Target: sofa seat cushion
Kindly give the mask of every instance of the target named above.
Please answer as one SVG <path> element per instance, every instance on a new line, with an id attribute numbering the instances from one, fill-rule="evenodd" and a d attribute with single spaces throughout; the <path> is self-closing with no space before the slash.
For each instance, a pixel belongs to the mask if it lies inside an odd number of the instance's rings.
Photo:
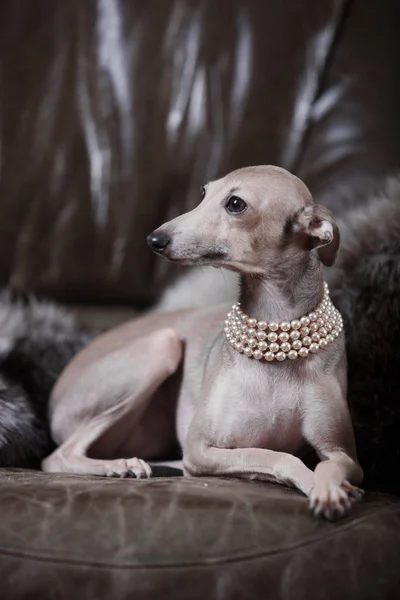
<path id="1" fill-rule="evenodd" d="M 162 598 L 211 600 L 215 598 L 308 600 L 316 599 L 399 598 L 400 580 L 400 500 L 389 496 L 369 493 L 350 515 L 335 523 L 318 520 L 309 515 L 306 498 L 295 491 L 271 484 L 212 478 L 154 478 L 150 480 L 134 480 L 47 474 L 33 471 L 0 470 L 0 596 L 2 600 L 25 598 L 77 599 L 81 600 Z"/>

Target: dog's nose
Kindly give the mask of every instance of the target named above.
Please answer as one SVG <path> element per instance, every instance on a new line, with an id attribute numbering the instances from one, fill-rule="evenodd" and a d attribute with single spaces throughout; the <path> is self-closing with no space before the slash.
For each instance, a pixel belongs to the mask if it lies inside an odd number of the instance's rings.
<path id="1" fill-rule="evenodd" d="M 151 233 L 147 238 L 147 243 L 152 250 L 158 253 L 162 253 L 167 247 L 170 243 L 170 238 L 166 234 L 160 233 Z"/>

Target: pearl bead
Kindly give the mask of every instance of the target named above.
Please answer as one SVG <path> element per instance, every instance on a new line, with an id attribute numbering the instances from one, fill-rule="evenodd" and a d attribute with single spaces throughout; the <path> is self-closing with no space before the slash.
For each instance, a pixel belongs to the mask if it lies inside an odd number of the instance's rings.
<path id="1" fill-rule="evenodd" d="M 250 337 L 254 337 L 256 332 L 257 331 L 253 328 L 249 328 L 247 332 L 248 336 Z"/>
<path id="2" fill-rule="evenodd" d="M 237 342 L 235 345 L 236 350 L 238 350 L 240 352 L 244 351 L 243 350 L 243 344 L 241 342 Z"/>
<path id="3" fill-rule="evenodd" d="M 291 344 L 287 343 L 289 342 L 285 342 L 281 344 L 281 350 L 286 353 L 290 351 L 291 349 Z"/>
<path id="4" fill-rule="evenodd" d="M 241 319 L 243 322 L 247 322 L 248 318 L 246 314 L 245 316 L 244 313 L 241 317 Z"/>
<path id="5" fill-rule="evenodd" d="M 315 312 L 311 312 L 309 315 L 310 321 L 315 321 L 317 320 L 317 316 Z"/>
<path id="6" fill-rule="evenodd" d="M 269 346 L 270 351 L 274 353 L 278 352 L 279 350 L 279 345 L 276 343 L 271 343 Z"/>
<path id="7" fill-rule="evenodd" d="M 324 338 L 322 338 L 319 343 L 320 348 L 324 348 L 326 347 L 328 343 L 326 339 Z"/>
<path id="8" fill-rule="evenodd" d="M 242 324 L 241 326 L 241 330 L 245 332 L 247 332 L 247 326 L 246 324 Z"/>
<path id="9" fill-rule="evenodd" d="M 268 326 L 270 330 L 274 332 L 278 330 L 279 328 L 279 327 L 278 323 L 272 322 L 268 324 Z"/>
<path id="10" fill-rule="evenodd" d="M 318 324 L 316 322 L 312 322 L 314 323 L 311 323 L 309 328 L 311 332 L 316 332 L 318 329 Z"/>
<path id="11" fill-rule="evenodd" d="M 313 342 L 318 342 L 320 341 L 320 337 L 319 333 L 315 332 L 314 332 L 311 337 Z"/>
<path id="12" fill-rule="evenodd" d="M 315 312 L 316 312 L 317 316 L 320 317 L 322 316 L 323 312 L 319 307 Z"/>
<path id="13" fill-rule="evenodd" d="M 280 361 L 284 361 L 286 358 L 286 354 L 283 352 L 278 352 L 276 355 L 277 360 Z"/>
<path id="14" fill-rule="evenodd" d="M 305 336 L 302 340 L 303 345 L 308 346 L 309 346 L 312 342 L 311 338 L 309 336 Z"/>
<path id="15" fill-rule="evenodd" d="M 317 343 L 312 343 L 309 348 L 310 352 L 315 353 L 317 352 L 319 348 L 319 344 Z"/>
<path id="16" fill-rule="evenodd" d="M 325 323 L 323 319 L 322 318 L 318 318 L 317 321 L 317 323 L 319 327 L 323 327 Z"/>
<path id="17" fill-rule="evenodd" d="M 228 312 L 227 316 L 229 320 L 232 316 L 233 316 L 231 312 Z"/>
<path id="18" fill-rule="evenodd" d="M 270 343 L 271 342 L 276 342 L 278 338 L 278 335 L 274 332 L 272 332 L 268 334 L 267 337 Z"/>
<path id="19" fill-rule="evenodd" d="M 260 330 L 264 330 L 267 329 L 267 322 L 263 321 L 259 321 L 258 323 L 258 327 Z"/>
<path id="20" fill-rule="evenodd" d="M 248 325 L 250 328 L 254 328 L 257 324 L 257 320 L 253 318 L 249 318 L 248 321 Z"/>
<path id="21" fill-rule="evenodd" d="M 263 352 L 265 352 L 267 350 L 268 346 L 268 344 L 264 341 L 262 341 L 258 343 L 258 348 Z"/>
<path id="22" fill-rule="evenodd" d="M 292 320 L 290 324 L 292 328 L 293 329 L 295 330 L 300 329 L 301 325 L 301 324 L 300 320 L 295 319 L 297 320 Z"/>
<path id="23" fill-rule="evenodd" d="M 303 358 L 308 357 L 309 351 L 307 348 L 303 347 L 299 350 L 298 355 Z"/>
<path id="24" fill-rule="evenodd" d="M 247 335 L 244 333 L 243 332 L 240 336 L 240 340 L 243 342 L 245 342 L 247 339 Z"/>
<path id="25" fill-rule="evenodd" d="M 279 326 L 280 329 L 285 332 L 289 330 L 290 328 L 290 323 L 284 321 L 280 323 Z"/>
<path id="26" fill-rule="evenodd" d="M 258 360 L 260 360 L 262 358 L 263 354 L 260 349 L 257 349 L 253 351 L 253 357 Z"/>
<path id="27" fill-rule="evenodd" d="M 288 357 L 290 360 L 294 360 L 297 359 L 298 355 L 297 351 L 295 350 L 290 350 L 289 354 L 288 352 Z"/>
<path id="28" fill-rule="evenodd" d="M 229 332 L 226 336 L 226 337 L 229 342 L 232 338 L 232 336 Z"/>
<path id="29" fill-rule="evenodd" d="M 292 342 L 292 345 L 293 349 L 298 350 L 302 347 L 302 342 L 300 340 L 296 340 Z"/>
<path id="30" fill-rule="evenodd" d="M 266 339 L 267 335 L 264 331 L 257 331 L 256 334 L 257 339 L 261 340 L 261 341 Z"/>
<path id="31" fill-rule="evenodd" d="M 308 336 L 310 332 L 310 329 L 307 327 L 302 327 L 300 331 L 301 335 L 304 336 Z"/>
<path id="32" fill-rule="evenodd" d="M 327 331 L 326 328 L 323 327 L 319 329 L 319 333 L 321 337 L 325 337 L 327 335 Z"/>
<path id="33" fill-rule="evenodd" d="M 249 357 L 253 356 L 252 355 L 252 349 L 247 346 L 243 350 L 245 354 Z"/>
<path id="34" fill-rule="evenodd" d="M 333 342 L 334 339 L 332 335 L 330 334 L 328 334 L 326 338 L 328 342 L 329 343 Z"/>
<path id="35" fill-rule="evenodd" d="M 287 332 L 283 332 L 279 334 L 279 337 L 280 341 L 285 342 L 287 342 L 290 338 L 289 334 Z"/>
<path id="36" fill-rule="evenodd" d="M 249 347 L 254 348 L 257 344 L 257 340 L 253 338 L 249 338 L 247 343 Z"/>
<path id="37" fill-rule="evenodd" d="M 309 325 L 310 323 L 310 318 L 306 316 L 305 316 L 300 319 L 301 326 L 305 327 Z"/>
<path id="38" fill-rule="evenodd" d="M 292 331 L 290 334 L 290 338 L 293 340 L 298 340 L 300 337 L 300 332 L 298 331 Z"/>
<path id="39" fill-rule="evenodd" d="M 275 355 L 271 352 L 269 351 L 264 354 L 264 358 L 269 362 L 273 361 L 275 357 Z"/>

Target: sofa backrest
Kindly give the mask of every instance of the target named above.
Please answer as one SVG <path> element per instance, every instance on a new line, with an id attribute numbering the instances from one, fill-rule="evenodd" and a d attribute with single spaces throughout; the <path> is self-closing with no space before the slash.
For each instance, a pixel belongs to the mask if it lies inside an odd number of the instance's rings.
<path id="1" fill-rule="evenodd" d="M 198 204 L 200 185 L 242 165 L 276 163 L 304 177 L 316 197 L 334 206 L 334 189 L 349 184 L 357 174 L 381 175 L 398 167 L 400 154 L 400 86 L 397 71 L 400 42 L 398 31 L 400 3 L 396 0 L 303 0 L 297 3 L 292 0 L 67 0 L 3 0 L 0 5 L 1 121 L 0 224 L 0 284 L 69 302 L 131 304 L 140 307 L 149 305 L 174 274 L 174 267 L 150 254 L 144 237 L 162 222 Z"/>

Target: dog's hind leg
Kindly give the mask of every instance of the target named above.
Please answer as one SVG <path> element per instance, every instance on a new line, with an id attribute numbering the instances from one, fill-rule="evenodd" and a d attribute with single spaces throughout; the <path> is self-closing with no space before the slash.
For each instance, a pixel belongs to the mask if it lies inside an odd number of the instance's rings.
<path id="1" fill-rule="evenodd" d="M 151 475 L 151 468 L 140 458 L 115 458 L 115 451 L 124 439 L 120 439 L 119 428 L 123 437 L 124 426 L 129 420 L 129 434 L 133 433 L 156 391 L 165 380 L 177 370 L 182 356 L 182 345 L 175 332 L 168 328 L 135 340 L 130 345 L 110 354 L 92 365 L 82 373 L 63 398 L 59 399 L 52 424 L 56 437 L 64 437 L 63 443 L 48 457 L 42 463 L 43 470 L 49 472 L 65 472 L 79 474 L 90 474 L 102 476 L 139 477 Z M 114 426 L 114 449 L 109 451 L 111 460 L 92 458 L 88 455 L 90 448 L 96 443 L 101 444 L 101 438 Z M 69 423 L 73 422 L 73 432 Z"/>

